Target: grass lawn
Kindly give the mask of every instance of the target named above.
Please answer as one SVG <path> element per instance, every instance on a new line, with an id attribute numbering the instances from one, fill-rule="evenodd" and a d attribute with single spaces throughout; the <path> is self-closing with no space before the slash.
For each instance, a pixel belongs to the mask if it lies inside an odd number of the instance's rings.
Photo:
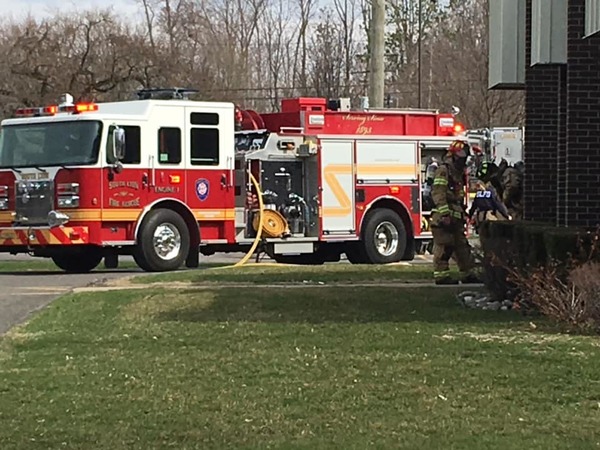
<path id="1" fill-rule="evenodd" d="M 262 284 L 266 282 L 273 283 L 333 283 L 337 282 L 350 283 L 362 283 L 426 281 L 433 281 L 433 270 L 431 264 L 403 265 L 405 264 L 377 265 L 327 264 L 322 266 L 298 265 L 285 265 L 270 263 L 249 263 L 237 268 L 217 266 L 210 267 L 206 270 L 186 271 L 145 276 L 133 279 L 133 283 L 175 282 L 208 283 L 218 283 L 229 282 Z"/>
<path id="2" fill-rule="evenodd" d="M 396 448 L 423 449 L 510 449 L 597 448 L 600 425 L 600 363 L 597 338 L 553 334 L 547 325 L 510 313 L 465 310 L 456 303 L 451 289 L 333 287 L 288 289 L 262 288 L 243 291 L 226 287 L 212 290 L 163 290 L 96 293 L 63 297 L 24 326 L 11 331 L 0 343 L 0 449 L 250 449 L 279 448 L 332 449 Z"/>

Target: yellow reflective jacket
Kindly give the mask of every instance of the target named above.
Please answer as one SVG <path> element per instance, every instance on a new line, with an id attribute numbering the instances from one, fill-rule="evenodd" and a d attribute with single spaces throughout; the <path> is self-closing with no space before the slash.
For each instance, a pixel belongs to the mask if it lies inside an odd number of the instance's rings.
<path id="1" fill-rule="evenodd" d="M 431 194 L 432 199 L 435 206 L 432 211 L 432 218 L 431 222 L 433 226 L 439 225 L 442 217 L 448 215 L 456 220 L 465 221 L 465 186 L 463 177 L 450 163 L 443 163 L 437 170 L 435 174 Z"/>

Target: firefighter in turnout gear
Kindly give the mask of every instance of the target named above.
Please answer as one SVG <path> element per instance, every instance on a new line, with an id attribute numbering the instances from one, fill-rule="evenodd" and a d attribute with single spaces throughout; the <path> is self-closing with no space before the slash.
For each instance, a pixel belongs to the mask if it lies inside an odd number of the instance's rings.
<path id="1" fill-rule="evenodd" d="M 523 174 L 521 169 L 516 167 L 507 167 L 505 171 L 502 174 L 502 180 L 503 189 L 502 198 L 512 217 L 518 220 L 522 218 L 523 211 L 522 198 L 523 197 L 522 182 Z"/>
<path id="2" fill-rule="evenodd" d="M 450 275 L 449 266 L 450 259 L 454 256 L 460 271 L 462 283 L 478 283 L 479 279 L 473 272 L 474 265 L 470 247 L 465 234 L 466 219 L 465 194 L 465 169 L 470 152 L 469 145 L 462 141 L 453 141 L 443 162 L 435 173 L 432 191 L 432 198 L 435 206 L 432 212 L 431 227 L 433 236 L 434 248 L 433 254 L 434 276 L 436 284 L 457 284 L 458 280 L 453 279 Z"/>

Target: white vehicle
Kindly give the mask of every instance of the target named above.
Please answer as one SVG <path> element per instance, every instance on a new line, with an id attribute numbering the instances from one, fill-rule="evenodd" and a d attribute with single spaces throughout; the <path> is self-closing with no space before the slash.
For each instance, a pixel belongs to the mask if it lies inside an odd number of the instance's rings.
<path id="1" fill-rule="evenodd" d="M 503 159 L 507 161 L 510 166 L 523 161 L 524 131 L 523 127 L 498 127 L 487 129 L 467 130 L 466 135 L 470 142 L 479 144 L 486 156 L 486 160 L 492 161 L 499 164 Z"/>

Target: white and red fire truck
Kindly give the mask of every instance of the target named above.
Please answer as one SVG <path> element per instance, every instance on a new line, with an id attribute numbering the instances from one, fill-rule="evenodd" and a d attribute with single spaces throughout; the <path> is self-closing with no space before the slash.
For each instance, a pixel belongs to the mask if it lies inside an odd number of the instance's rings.
<path id="1" fill-rule="evenodd" d="M 444 153 L 450 142 L 465 129 L 452 114 L 429 110 L 350 110 L 346 99 L 331 101 L 321 98 L 284 99 L 280 113 L 261 114 L 236 108 L 233 103 L 192 101 L 186 89 L 140 90 L 137 100 L 79 105 L 67 94 L 56 105 L 18 110 L 15 118 L 3 120 L 0 136 L 0 252 L 25 253 L 50 258 L 63 270 L 75 273 L 93 270 L 104 258 L 106 267 L 117 267 L 119 255 L 133 255 L 138 265 L 146 271 L 165 271 L 198 266 L 200 254 L 247 251 L 256 239 L 259 213 L 255 195 L 264 200 L 261 248 L 278 262 L 315 263 L 338 260 L 344 252 L 351 262 L 377 264 L 413 259 L 417 242 L 431 237 L 423 231 L 422 184 L 426 158 Z M 250 179 L 257 181 L 258 193 Z"/>

